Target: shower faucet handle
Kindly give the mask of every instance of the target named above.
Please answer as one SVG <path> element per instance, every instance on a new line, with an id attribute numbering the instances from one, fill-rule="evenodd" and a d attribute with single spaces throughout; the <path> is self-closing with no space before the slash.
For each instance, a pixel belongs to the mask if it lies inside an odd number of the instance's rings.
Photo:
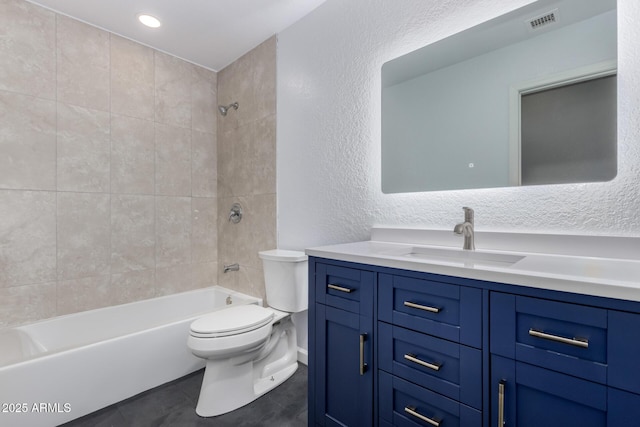
<path id="1" fill-rule="evenodd" d="M 240 222 L 242 218 L 243 214 L 241 205 L 238 203 L 234 203 L 231 208 L 229 215 L 228 220 L 234 224 L 236 224 Z"/>

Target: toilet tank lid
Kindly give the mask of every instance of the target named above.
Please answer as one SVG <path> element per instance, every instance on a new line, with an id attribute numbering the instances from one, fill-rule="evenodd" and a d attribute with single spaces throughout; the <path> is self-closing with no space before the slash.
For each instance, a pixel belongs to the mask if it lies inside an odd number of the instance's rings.
<path id="1" fill-rule="evenodd" d="M 279 249 L 272 249 L 274 250 L 260 251 L 259 254 L 260 258 L 266 260 L 279 261 L 298 262 L 305 261 L 309 258 L 307 256 L 304 252 L 298 251 L 287 250 Z"/>

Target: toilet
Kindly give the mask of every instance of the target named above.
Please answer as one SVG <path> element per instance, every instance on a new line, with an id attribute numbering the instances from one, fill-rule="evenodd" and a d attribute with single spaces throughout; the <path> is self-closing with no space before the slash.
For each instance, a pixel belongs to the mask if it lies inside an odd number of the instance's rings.
<path id="1" fill-rule="evenodd" d="M 263 263 L 268 308 L 255 305 L 232 306 L 203 316 L 191 323 L 188 346 L 194 355 L 206 360 L 205 372 L 196 409 L 198 416 L 209 417 L 224 414 L 247 404 L 276 387 L 294 374 L 298 367 L 296 331 L 290 313 L 305 311 L 308 306 L 307 256 L 302 252 L 276 249 L 258 253 Z"/>

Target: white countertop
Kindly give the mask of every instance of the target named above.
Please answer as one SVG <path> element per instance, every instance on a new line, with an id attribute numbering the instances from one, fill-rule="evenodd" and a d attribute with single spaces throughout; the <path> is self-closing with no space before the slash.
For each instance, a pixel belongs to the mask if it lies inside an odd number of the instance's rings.
<path id="1" fill-rule="evenodd" d="M 630 247 L 639 249 L 630 259 L 532 252 L 505 251 L 477 248 L 476 253 L 524 257 L 513 264 L 497 262 L 476 262 L 443 257 L 417 256 L 413 252 L 421 249 L 441 251 L 463 251 L 451 246 L 431 245 L 382 241 L 373 240 L 312 248 L 306 250 L 307 255 L 344 261 L 408 270 L 424 272 L 517 285 L 634 301 L 640 302 L 640 259 L 635 258 L 640 252 L 637 238 L 630 242 Z"/>

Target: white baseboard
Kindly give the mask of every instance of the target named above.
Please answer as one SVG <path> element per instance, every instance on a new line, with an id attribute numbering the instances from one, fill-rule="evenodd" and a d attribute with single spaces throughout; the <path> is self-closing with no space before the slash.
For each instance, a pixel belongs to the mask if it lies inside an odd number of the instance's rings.
<path id="1" fill-rule="evenodd" d="M 298 348 L 298 360 L 299 362 L 305 364 L 303 365 L 308 365 L 308 351 L 304 349 Z"/>

